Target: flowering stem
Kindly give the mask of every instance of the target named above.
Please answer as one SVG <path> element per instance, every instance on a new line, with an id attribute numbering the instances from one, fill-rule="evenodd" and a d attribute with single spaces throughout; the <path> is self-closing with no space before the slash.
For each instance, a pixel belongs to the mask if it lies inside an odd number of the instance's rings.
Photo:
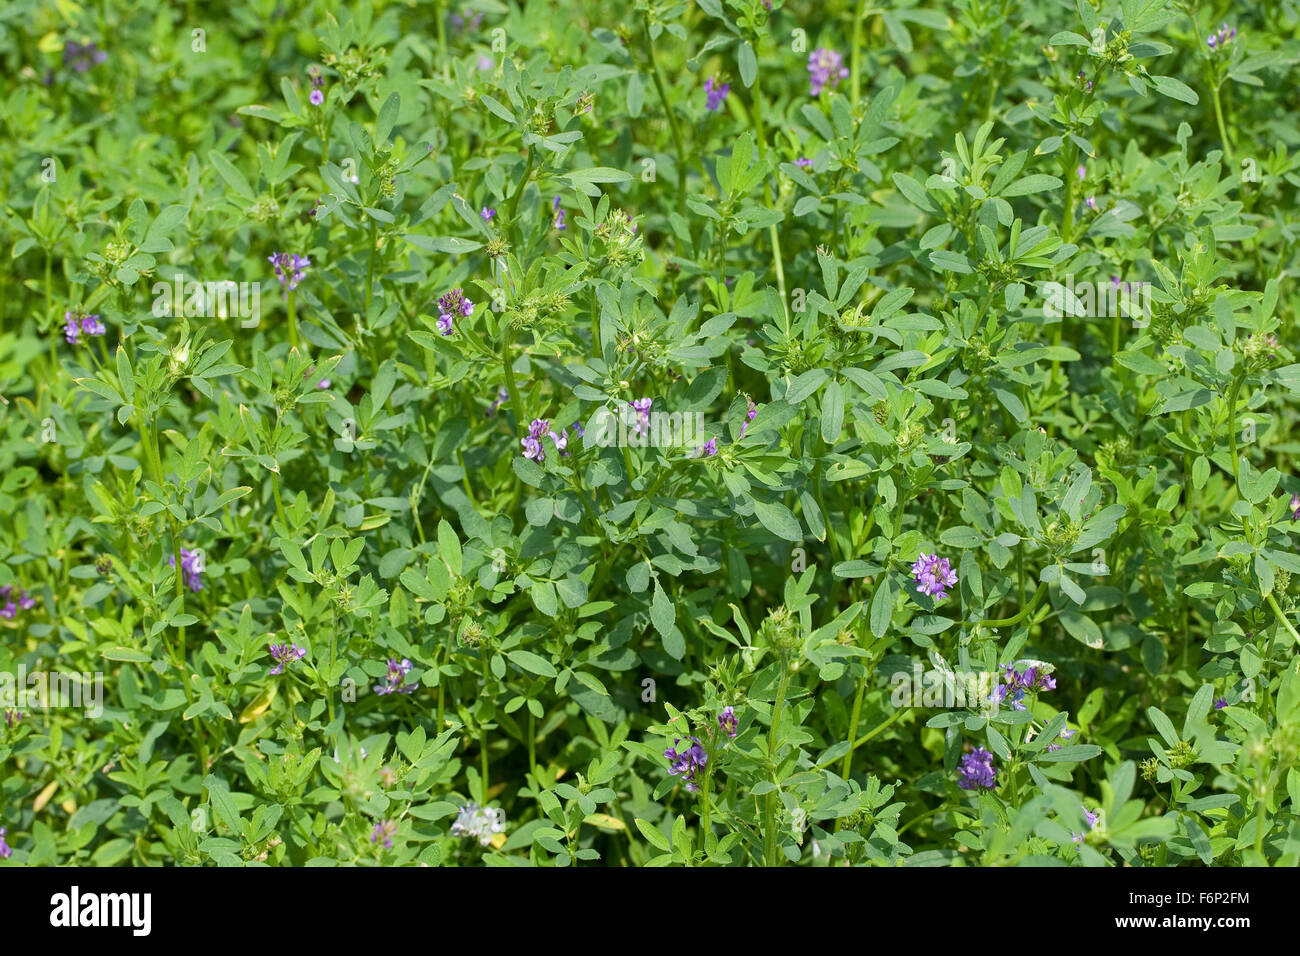
<path id="1" fill-rule="evenodd" d="M 1226 131 L 1221 103 L 1219 85 L 1215 83 L 1211 83 L 1211 91 L 1219 133 L 1223 147 L 1225 157 L 1230 165 L 1232 162 L 1232 152 Z"/>
<path id="2" fill-rule="evenodd" d="M 776 697 L 772 711 L 768 740 L 768 763 L 774 779 L 776 775 L 777 763 L 775 757 L 775 751 L 782 712 L 789 681 L 789 670 L 788 663 L 783 657 L 780 662 L 781 674 L 778 684 Z M 775 824 L 776 816 L 777 788 L 767 794 L 765 798 L 764 815 L 765 865 L 771 867 L 779 866 L 778 841 Z M 772 779 L 773 784 L 778 784 L 778 780 Z"/>
<path id="3" fill-rule="evenodd" d="M 516 212 L 522 193 L 530 179 L 536 163 L 536 155 L 530 146 L 528 154 L 527 165 L 524 174 L 509 203 L 508 210 L 508 217 L 511 222 L 515 221 Z"/>
<path id="4" fill-rule="evenodd" d="M 501 355 L 506 386 L 516 422 L 516 431 L 523 427 L 526 421 L 513 370 L 512 353 L 514 334 L 513 330 L 508 324 L 503 333 L 502 350 Z"/>
<path id="5" fill-rule="evenodd" d="M 1239 474 L 1239 465 L 1237 439 L 1237 434 L 1235 426 L 1235 417 L 1237 401 L 1241 387 L 1244 382 L 1244 376 L 1238 374 L 1234 379 L 1228 396 L 1228 417 L 1230 445 L 1234 482 L 1234 486 L 1237 482 Z"/>
<path id="6" fill-rule="evenodd" d="M 648 60 L 652 69 L 652 73 L 657 92 L 668 119 L 677 158 L 678 199 L 684 201 L 685 193 L 686 157 L 680 130 L 674 113 L 668 99 L 662 73 L 655 56 L 653 43 L 650 36 L 648 14 L 643 14 L 642 29 Z"/>
<path id="7" fill-rule="evenodd" d="M 864 669 L 864 675 L 859 679 L 850 719 L 848 738 L 847 738 L 849 746 L 842 763 L 840 777 L 848 781 L 851 770 L 851 766 L 856 734 L 859 721 L 866 683 L 867 674 Z"/>
<path id="8" fill-rule="evenodd" d="M 287 298 L 286 303 L 290 341 L 291 348 L 296 350 L 299 346 L 299 341 L 294 292 L 290 290 L 286 292 Z"/>
<path id="9" fill-rule="evenodd" d="M 1019 613 L 1009 618 L 993 620 L 988 619 L 976 622 L 975 626 L 977 630 L 982 627 L 989 628 L 994 628 L 1019 624 L 1035 610 L 1047 592 L 1047 584 L 1043 581 L 1035 592 L 1028 605 L 1024 606 Z"/>
<path id="10" fill-rule="evenodd" d="M 1300 635 L 1284 614 L 1276 601 L 1274 596 L 1271 592 L 1265 599 L 1280 623 L 1284 626 L 1296 643 L 1300 646 Z"/>

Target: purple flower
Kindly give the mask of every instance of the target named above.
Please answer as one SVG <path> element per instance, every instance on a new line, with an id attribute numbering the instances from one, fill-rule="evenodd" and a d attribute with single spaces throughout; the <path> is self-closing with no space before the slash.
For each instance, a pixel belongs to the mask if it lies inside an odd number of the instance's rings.
<path id="1" fill-rule="evenodd" d="M 729 705 L 723 708 L 718 718 L 719 728 L 731 738 L 737 737 L 738 719 L 735 714 L 733 706 Z"/>
<path id="2" fill-rule="evenodd" d="M 436 322 L 440 332 L 446 337 L 454 333 L 453 321 L 457 318 L 470 316 L 476 306 L 463 293 L 461 287 L 455 287 L 438 299 L 439 316 Z"/>
<path id="3" fill-rule="evenodd" d="M 711 438 L 696 449 L 696 457 L 710 457 L 717 454 L 718 448 L 716 439 Z"/>
<path id="4" fill-rule="evenodd" d="M 718 110 L 729 93 L 729 84 L 718 84 L 712 76 L 705 81 L 704 88 L 706 92 L 706 109 L 713 111 Z"/>
<path id="5" fill-rule="evenodd" d="M 569 454 L 566 451 L 568 439 L 568 433 L 562 428 L 558 433 L 552 429 L 548 433 L 558 451 L 565 455 Z"/>
<path id="6" fill-rule="evenodd" d="M 1288 506 L 1291 508 L 1292 512 L 1291 520 L 1293 521 L 1300 520 L 1300 493 L 1294 493 Z"/>
<path id="7" fill-rule="evenodd" d="M 993 753 L 982 747 L 963 755 L 958 770 L 961 779 L 957 782 L 960 789 L 971 790 L 979 788 L 992 789 L 995 785 L 996 769 L 993 765 Z"/>
<path id="8" fill-rule="evenodd" d="M 811 81 L 811 95 L 816 97 L 825 89 L 834 88 L 840 79 L 847 78 L 850 74 L 849 69 L 843 65 L 842 57 L 836 51 L 826 48 L 818 48 L 810 54 L 808 65 Z"/>
<path id="9" fill-rule="evenodd" d="M 1218 31 L 1207 38 L 1207 44 L 1211 50 L 1221 50 L 1230 42 L 1235 38 L 1236 32 L 1235 26 L 1230 28 L 1225 22 Z"/>
<path id="10" fill-rule="evenodd" d="M 12 619 L 16 616 L 17 608 L 14 602 L 9 601 L 4 604 L 3 608 L 0 608 L 0 618 L 8 619 Z"/>
<path id="11" fill-rule="evenodd" d="M 707 764 L 708 755 L 703 749 L 697 737 L 691 736 L 692 745 L 679 753 L 676 749 L 681 739 L 675 739 L 673 747 L 666 749 L 663 755 L 670 761 L 669 773 L 673 776 L 682 776 L 686 783 L 686 789 L 691 792 L 699 792 L 699 786 L 694 780 L 696 771 Z"/>
<path id="12" fill-rule="evenodd" d="M 85 73 L 95 65 L 104 62 L 107 56 L 106 52 L 99 49 L 95 43 L 80 44 L 73 41 L 66 41 L 63 53 L 64 66 L 71 65 L 76 72 Z"/>
<path id="13" fill-rule="evenodd" d="M 306 649 L 295 644 L 291 645 L 286 643 L 270 645 L 270 654 L 277 664 L 269 670 L 271 675 L 278 675 L 282 673 L 286 664 L 302 658 L 306 655 Z"/>
<path id="14" fill-rule="evenodd" d="M 309 95 L 309 100 L 312 105 L 319 106 L 323 104 L 324 100 L 324 94 L 322 90 L 318 89 L 313 89 Z"/>
<path id="15" fill-rule="evenodd" d="M 498 392 L 497 397 L 489 406 L 485 413 L 485 417 L 492 417 L 495 413 L 508 399 L 508 392 L 505 387 L 501 387 Z"/>
<path id="16" fill-rule="evenodd" d="M 561 206 L 561 198 L 558 194 L 554 196 L 552 205 L 553 215 L 553 227 L 560 231 L 566 230 L 565 211 Z"/>
<path id="17" fill-rule="evenodd" d="M 377 695 L 385 695 L 395 693 L 411 694 L 418 688 L 415 684 L 408 685 L 403 682 L 413 665 L 409 659 L 388 659 L 387 664 L 388 669 L 386 683 L 374 685 L 373 690 Z"/>
<path id="18" fill-rule="evenodd" d="M 1228 706 L 1227 698 L 1221 697 L 1214 699 L 1213 705 L 1214 709 L 1219 710 Z"/>
<path id="19" fill-rule="evenodd" d="M 496 209 L 483 206 L 480 212 L 480 218 L 489 223 L 496 214 Z"/>
<path id="20" fill-rule="evenodd" d="M 1086 179 L 1087 173 L 1087 169 L 1085 165 L 1079 165 L 1076 170 L 1078 178 L 1082 180 Z"/>
<path id="21" fill-rule="evenodd" d="M 1090 209 L 1095 211 L 1098 209 L 1098 205 L 1095 196 L 1088 196 L 1085 201 L 1085 205 Z"/>
<path id="22" fill-rule="evenodd" d="M 24 610 L 31 610 L 35 605 L 35 601 L 29 597 L 28 592 L 24 590 L 21 592 L 21 596 L 18 603 L 20 608 Z"/>
<path id="23" fill-rule="evenodd" d="M 641 398 L 629 403 L 630 408 L 635 412 L 636 418 L 633 427 L 634 433 L 639 436 L 648 434 L 650 425 L 650 409 L 653 402 L 652 398 Z"/>
<path id="24" fill-rule="evenodd" d="M 383 844 L 385 849 L 392 849 L 392 837 L 395 833 L 397 829 L 397 825 L 395 821 L 389 820 L 382 820 L 376 823 L 372 831 L 371 840 L 372 844 L 377 844 L 382 838 Z"/>
<path id="25" fill-rule="evenodd" d="M 205 568 L 200 551 L 192 551 L 182 548 L 181 552 L 182 570 L 185 581 L 190 590 L 196 592 L 202 590 L 203 586 L 201 576 Z M 175 566 L 175 556 L 171 555 L 168 560 L 170 568 Z"/>
<path id="26" fill-rule="evenodd" d="M 757 406 L 750 400 L 748 400 L 748 408 L 745 421 L 742 426 L 736 440 L 738 441 L 744 438 L 749 424 L 755 419 L 757 412 Z"/>
<path id="27" fill-rule="evenodd" d="M 3 715 L 6 724 L 11 731 L 14 725 L 22 720 L 22 715 L 20 711 L 10 708 L 6 708 Z"/>
<path id="28" fill-rule="evenodd" d="M 549 420 L 535 419 L 530 424 L 528 435 L 520 440 L 524 450 L 524 457 L 540 463 L 544 460 L 545 454 L 544 448 L 541 443 L 541 437 L 549 432 Z"/>
<path id="29" fill-rule="evenodd" d="M 939 557 L 936 553 L 928 556 L 922 551 L 911 570 L 913 579 L 917 586 L 915 591 L 940 600 L 947 598 L 947 589 L 958 583 L 958 577 L 951 567 L 949 559 Z"/>
<path id="30" fill-rule="evenodd" d="M 0 828 L 0 858 L 5 859 L 9 858 L 12 854 L 12 850 L 7 843 L 5 839 L 7 832 L 6 828 Z"/>
<path id="31" fill-rule="evenodd" d="M 570 430 L 580 439 L 584 437 L 585 432 L 583 428 L 580 424 L 575 422 L 574 424 L 570 426 Z"/>
<path id="32" fill-rule="evenodd" d="M 1035 664 L 1028 667 L 1023 673 L 1015 669 L 1014 665 L 1005 665 L 1003 682 L 999 684 L 990 697 L 992 701 L 999 703 L 1008 703 L 1016 710 L 1025 710 L 1024 698 L 1026 694 L 1056 689 L 1057 683 L 1046 667 Z M 1059 736 L 1067 740 L 1075 734 L 1072 730 L 1067 733 L 1063 730 Z"/>
<path id="33" fill-rule="evenodd" d="M 81 330 L 84 334 L 94 336 L 100 336 L 105 334 L 106 329 L 98 314 L 90 314 L 81 318 Z"/>
<path id="34" fill-rule="evenodd" d="M 287 288 L 291 291 L 295 289 L 304 277 L 306 268 L 311 265 L 310 260 L 306 257 L 295 254 L 277 252 L 268 257 L 268 261 L 273 264 L 276 276 L 283 286 L 287 284 Z"/>
<path id="35" fill-rule="evenodd" d="M 813 160 L 800 156 L 795 161 L 795 165 L 800 168 L 807 169 L 813 168 Z"/>

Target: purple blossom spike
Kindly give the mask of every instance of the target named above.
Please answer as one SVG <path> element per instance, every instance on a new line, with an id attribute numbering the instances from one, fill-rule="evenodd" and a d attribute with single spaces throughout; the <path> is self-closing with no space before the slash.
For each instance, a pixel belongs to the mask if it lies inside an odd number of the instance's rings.
<path id="1" fill-rule="evenodd" d="M 1293 493 L 1289 506 L 1292 512 L 1291 520 L 1294 521 L 1300 520 L 1300 493 Z"/>
<path id="2" fill-rule="evenodd" d="M 453 323 L 456 318 L 472 316 L 475 306 L 464 294 L 460 287 L 456 287 L 439 298 L 438 302 L 439 314 L 437 321 L 437 325 L 442 335 L 448 336 L 454 333 Z"/>
<path id="3" fill-rule="evenodd" d="M 395 833 L 397 829 L 397 822 L 390 820 L 382 820 L 376 823 L 372 831 L 371 840 L 372 844 L 375 844 L 382 840 L 385 849 L 392 849 L 392 837 Z"/>
<path id="4" fill-rule="evenodd" d="M 373 690 L 377 695 L 385 695 L 395 693 L 411 694 L 418 688 L 415 684 L 408 685 L 404 683 L 405 677 L 413 667 L 412 662 L 407 659 L 388 659 L 386 683 L 374 685 Z"/>
<path id="5" fill-rule="evenodd" d="M 0 828 L 0 859 L 6 859 L 12 856 L 12 849 L 7 843 L 5 838 L 8 831 L 4 828 Z"/>
<path id="6" fill-rule="evenodd" d="M 632 422 L 634 433 L 639 436 L 648 434 L 650 425 L 650 409 L 653 402 L 653 398 L 642 398 L 629 402 L 629 406 L 635 414 L 635 421 Z"/>
<path id="7" fill-rule="evenodd" d="M 849 69 L 843 65 L 842 57 L 834 50 L 822 47 L 815 50 L 809 55 L 808 70 L 811 80 L 811 95 L 815 97 L 828 88 L 833 89 L 841 79 L 847 78 L 850 74 Z"/>
<path id="8" fill-rule="evenodd" d="M 991 789 L 995 786 L 997 769 L 993 766 L 993 753 L 982 747 L 963 755 L 958 770 L 960 777 L 958 785 L 961 789 L 972 790 L 980 788 Z"/>
<path id="9" fill-rule="evenodd" d="M 298 645 L 285 643 L 270 645 L 270 653 L 276 664 L 269 672 L 273 675 L 279 675 L 284 671 L 285 665 L 295 660 L 302 659 L 306 654 L 306 649 Z"/>
<path id="10" fill-rule="evenodd" d="M 545 419 L 535 419 L 530 423 L 528 435 L 520 440 L 524 450 L 524 457 L 540 463 L 545 459 L 545 451 L 540 439 L 549 432 L 550 421 Z"/>
<path id="11" fill-rule="evenodd" d="M 1213 706 L 1215 710 L 1220 710 L 1228 706 L 1227 698 L 1221 697 L 1214 699 Z"/>
<path id="12" fill-rule="evenodd" d="M 286 286 L 289 291 L 295 290 L 305 275 L 305 269 L 311 265 L 310 261 L 307 257 L 283 252 L 278 252 L 268 256 L 268 261 L 272 263 L 277 278 L 282 286 Z"/>
<path id="13" fill-rule="evenodd" d="M 669 773 L 673 776 L 682 776 L 686 783 L 686 789 L 691 792 L 698 792 L 700 788 L 695 781 L 695 772 L 707 765 L 708 755 L 702 747 L 698 738 L 691 736 L 692 745 L 679 752 L 675 749 L 680 743 L 680 738 L 675 739 L 673 747 L 666 749 L 663 754 L 669 761 Z"/>
<path id="14" fill-rule="evenodd" d="M 746 415 L 746 419 L 741 428 L 736 440 L 739 441 L 744 438 L 749 425 L 755 418 L 757 414 L 757 408 L 752 400 L 748 400 L 748 409 Z"/>
<path id="15" fill-rule="evenodd" d="M 199 550 L 192 551 L 182 548 L 181 552 L 182 570 L 185 581 L 190 590 L 196 592 L 204 589 L 201 576 L 205 569 L 201 554 Z M 168 558 L 169 567 L 175 567 L 175 556 L 173 555 Z"/>
<path id="16" fill-rule="evenodd" d="M 561 198 L 558 194 L 554 196 L 552 205 L 553 217 L 553 227 L 559 231 L 564 231 L 566 228 L 566 213 L 561 204 Z"/>
<path id="17" fill-rule="evenodd" d="M 733 706 L 727 705 L 721 712 L 718 717 L 719 728 L 731 738 L 737 737 L 738 719 L 735 714 Z"/>
<path id="18" fill-rule="evenodd" d="M 912 567 L 911 571 L 917 592 L 941 600 L 947 597 L 947 589 L 957 584 L 958 578 L 956 572 L 952 570 L 949 559 L 939 557 L 937 553 L 927 556 L 923 551 Z"/>
<path id="19" fill-rule="evenodd" d="M 480 212 L 480 217 L 486 222 L 490 222 L 496 214 L 496 209 L 483 206 Z"/>
<path id="20" fill-rule="evenodd" d="M 730 88 L 729 84 L 719 84 L 711 77 L 705 80 L 704 88 L 706 92 L 706 109 L 713 111 L 718 110 L 729 93 Z"/>

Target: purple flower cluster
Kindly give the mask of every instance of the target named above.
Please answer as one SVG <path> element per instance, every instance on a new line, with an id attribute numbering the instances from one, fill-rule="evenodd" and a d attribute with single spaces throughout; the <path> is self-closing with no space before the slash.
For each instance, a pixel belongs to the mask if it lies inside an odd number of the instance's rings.
<path id="1" fill-rule="evenodd" d="M 480 212 L 480 217 L 486 222 L 490 222 L 496 214 L 496 209 L 484 206 Z"/>
<path id="2" fill-rule="evenodd" d="M 376 823 L 372 831 L 371 840 L 372 844 L 377 844 L 381 839 L 385 849 L 392 849 L 392 837 L 395 833 L 397 829 L 397 822 L 390 820 L 382 820 Z"/>
<path id="3" fill-rule="evenodd" d="M 710 457 L 716 455 L 718 451 L 717 439 L 712 438 L 696 448 L 695 457 Z"/>
<path id="4" fill-rule="evenodd" d="M 1218 31 L 1207 38 L 1207 44 L 1211 50 L 1221 50 L 1236 37 L 1236 27 L 1229 28 L 1227 24 L 1223 23 Z"/>
<path id="5" fill-rule="evenodd" d="M 939 557 L 937 553 L 927 556 L 923 551 L 912 567 L 911 572 L 917 592 L 941 600 L 947 597 L 947 589 L 956 585 L 959 577 L 951 567 L 949 559 Z"/>
<path id="6" fill-rule="evenodd" d="M 719 728 L 731 738 L 737 737 L 738 719 L 735 714 L 733 706 L 727 705 L 721 712 L 718 717 Z"/>
<path id="7" fill-rule="evenodd" d="M 1071 739 L 1076 735 L 1076 731 L 1064 726 L 1057 736 L 1057 740 L 1067 740 Z M 1046 747 L 1047 752 L 1052 752 L 1059 751 L 1061 747 L 1060 743 L 1053 742 Z"/>
<path id="8" fill-rule="evenodd" d="M 1081 805 L 1084 815 L 1089 827 L 1089 832 L 1096 829 L 1100 818 L 1100 812 L 1095 813 L 1089 810 L 1085 805 Z M 1086 836 L 1082 833 L 1073 833 L 1072 838 L 1074 843 L 1082 843 Z"/>
<path id="9" fill-rule="evenodd" d="M 561 204 L 561 197 L 557 193 L 554 197 L 552 205 L 553 219 L 553 227 L 560 231 L 566 230 L 566 213 Z"/>
<path id="10" fill-rule="evenodd" d="M 323 104 L 325 96 L 323 90 L 324 79 L 320 69 L 316 67 L 311 67 L 309 72 L 311 87 L 311 91 L 309 95 L 309 100 L 312 105 L 319 106 Z"/>
<path id="11" fill-rule="evenodd" d="M 310 261 L 307 257 L 278 251 L 267 258 L 273 264 L 276 276 L 282 286 L 287 285 L 288 290 L 294 291 L 305 275 L 305 269 L 311 265 Z"/>
<path id="12" fill-rule="evenodd" d="M 8 728 L 12 730 L 15 724 L 20 722 L 23 718 L 21 712 L 12 708 L 6 708 L 3 713 L 3 718 Z"/>
<path id="13" fill-rule="evenodd" d="M 181 553 L 182 570 L 185 583 L 191 591 L 196 592 L 204 589 L 201 576 L 206 569 L 201 552 L 197 550 L 193 551 L 182 548 Z M 168 558 L 169 567 L 175 567 L 175 556 L 173 555 Z"/>
<path id="14" fill-rule="evenodd" d="M 842 57 L 834 50 L 827 48 L 818 48 L 809 55 L 808 69 L 811 79 L 811 95 L 816 97 L 826 88 L 834 89 L 840 79 L 847 78 L 850 74 L 849 69 L 843 65 Z"/>
<path id="15" fill-rule="evenodd" d="M 73 346 L 79 344 L 82 336 L 103 336 L 107 329 L 98 314 L 84 314 L 65 310 L 65 324 L 64 333 L 66 341 Z"/>
<path id="16" fill-rule="evenodd" d="M 1300 494 L 1293 493 L 1289 506 L 1292 512 L 1291 519 L 1293 521 L 1300 520 Z"/>
<path id="17" fill-rule="evenodd" d="M 21 590 L 16 603 L 11 596 L 14 589 L 12 585 L 6 585 L 0 588 L 0 602 L 4 602 L 0 609 L 0 618 L 11 620 L 15 618 L 18 610 L 31 610 L 35 605 L 35 601 L 28 594 L 27 590 Z"/>
<path id="18" fill-rule="evenodd" d="M 270 675 L 279 675 L 284 671 L 285 665 L 295 660 L 302 659 L 306 654 L 306 649 L 298 645 L 285 643 L 270 645 L 270 652 L 273 659 L 277 663 L 270 670 Z"/>
<path id="19" fill-rule="evenodd" d="M 499 390 L 496 398 L 489 406 L 485 412 L 485 417 L 492 417 L 499 408 L 507 401 L 509 397 L 507 389 L 503 385 Z"/>
<path id="20" fill-rule="evenodd" d="M 71 66 L 76 72 L 83 73 L 87 72 L 94 66 L 105 61 L 107 56 L 106 52 L 98 48 L 97 44 L 93 43 L 81 44 L 70 40 L 65 42 L 63 53 L 63 61 L 65 66 Z"/>
<path id="21" fill-rule="evenodd" d="M 993 766 L 993 753 L 982 747 L 963 755 L 958 770 L 960 777 L 958 785 L 961 789 L 972 790 L 980 788 L 991 789 L 995 786 L 997 769 Z"/>
<path id="22" fill-rule="evenodd" d="M 633 427 L 634 434 L 641 436 L 648 434 L 650 425 L 650 409 L 653 402 L 653 398 L 643 398 L 628 402 L 629 406 L 635 414 L 635 421 L 628 420 Z"/>
<path id="23" fill-rule="evenodd" d="M 549 435 L 556 449 L 567 456 L 568 432 L 562 427 L 558 432 L 550 429 L 550 419 L 535 419 L 530 423 L 529 434 L 521 440 L 524 457 L 541 463 L 545 458 L 545 450 L 541 440 L 544 435 Z M 580 439 L 584 433 L 581 426 L 575 423 L 571 428 Z"/>
<path id="24" fill-rule="evenodd" d="M 1223 697 L 1218 697 L 1213 702 L 1214 709 L 1219 710 L 1223 709 L 1229 705 L 1227 699 Z"/>
<path id="25" fill-rule="evenodd" d="M 12 850 L 7 843 L 5 839 L 7 832 L 6 828 L 0 828 L 0 859 L 8 859 L 12 854 Z"/>
<path id="26" fill-rule="evenodd" d="M 669 760 L 670 766 L 669 773 L 673 776 L 682 776 L 686 783 L 686 789 L 691 792 L 698 792 L 700 788 L 694 779 L 696 771 L 707 765 L 708 756 L 695 736 L 688 738 L 694 743 L 679 753 L 676 749 L 681 739 L 675 739 L 673 747 L 666 749 L 663 755 Z"/>
<path id="27" fill-rule="evenodd" d="M 998 703 L 1009 703 L 1014 710 L 1025 710 L 1026 706 L 1023 702 L 1026 693 L 1054 690 L 1057 685 L 1055 678 L 1043 667 L 1032 665 L 1026 668 L 1023 672 L 1016 670 L 1014 665 L 1005 665 L 1003 681 L 994 691 L 990 699 Z"/>
<path id="28" fill-rule="evenodd" d="M 813 165 L 813 161 L 810 159 L 803 156 L 796 158 L 794 165 L 802 169 L 810 169 Z"/>
<path id="29" fill-rule="evenodd" d="M 373 690 L 376 695 L 385 695 L 394 693 L 411 694 L 418 688 L 415 684 L 408 685 L 404 683 L 405 677 L 413 667 L 412 662 L 407 659 L 388 659 L 386 683 L 374 685 Z"/>
<path id="30" fill-rule="evenodd" d="M 718 110 L 729 93 L 730 88 L 729 84 L 720 84 L 716 82 L 715 78 L 711 77 L 705 81 L 704 88 L 706 92 L 706 109 L 713 111 Z"/>
<path id="31" fill-rule="evenodd" d="M 438 328 L 442 335 L 449 336 L 454 332 L 453 321 L 458 318 L 470 316 L 476 306 L 463 293 L 461 287 L 456 287 L 438 299 L 439 315 L 437 321 Z"/>
<path id="32" fill-rule="evenodd" d="M 742 426 L 736 440 L 739 441 L 744 438 L 749 424 L 756 418 L 757 412 L 757 408 L 752 400 L 748 400 L 748 408 L 745 421 Z"/>

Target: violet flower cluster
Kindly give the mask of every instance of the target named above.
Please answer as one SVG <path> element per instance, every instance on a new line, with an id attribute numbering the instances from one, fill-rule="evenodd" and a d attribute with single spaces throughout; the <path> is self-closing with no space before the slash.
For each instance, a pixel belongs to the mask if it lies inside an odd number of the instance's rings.
<path id="1" fill-rule="evenodd" d="M 312 105 L 319 106 L 323 104 L 325 96 L 323 90 L 324 78 L 318 67 L 312 67 L 309 72 L 311 87 L 311 91 L 309 95 L 309 100 Z"/>
<path id="2" fill-rule="evenodd" d="M 691 792 L 698 792 L 700 787 L 695 781 L 695 772 L 705 767 L 708 761 L 708 755 L 704 750 L 698 738 L 692 736 L 688 738 L 694 743 L 680 752 L 676 749 L 680 742 L 680 738 L 674 740 L 674 745 L 663 752 L 669 763 L 669 773 L 673 776 L 682 776 L 686 784 L 686 789 Z"/>
<path id="3" fill-rule="evenodd" d="M 1234 40 L 1237 32 L 1235 27 L 1230 27 L 1224 22 L 1218 31 L 1207 38 L 1207 44 L 1211 50 L 1221 50 L 1230 42 Z"/>
<path id="4" fill-rule="evenodd" d="M 205 569 L 200 551 L 181 548 L 181 555 L 182 571 L 185 583 L 192 592 L 197 592 L 203 589 L 203 585 L 201 576 Z M 170 567 L 175 567 L 175 555 L 170 555 L 168 561 Z"/>
<path id="5" fill-rule="evenodd" d="M 730 88 L 729 84 L 718 84 L 715 78 L 711 77 L 705 80 L 704 88 L 706 93 L 706 109 L 713 111 L 720 109 L 723 102 L 729 93 Z"/>
<path id="6" fill-rule="evenodd" d="M 288 291 L 294 291 L 305 275 L 305 269 L 311 265 L 310 261 L 307 257 L 283 252 L 278 252 L 268 256 L 268 261 L 272 263 L 277 278 L 283 287 L 287 284 Z"/>
<path id="7" fill-rule="evenodd" d="M 811 79 L 811 95 L 816 97 L 825 89 L 833 89 L 841 79 L 846 78 L 850 75 L 849 69 L 843 65 L 843 61 L 840 53 L 825 47 L 814 50 L 809 56 L 808 69 Z"/>
<path id="8" fill-rule="evenodd" d="M 285 643 L 270 645 L 270 652 L 273 659 L 276 663 L 270 670 L 270 675 L 278 675 L 282 673 L 286 665 L 292 661 L 302 659 L 306 654 L 306 649 L 298 645 Z"/>
<path id="9" fill-rule="evenodd" d="M 958 770 L 960 778 L 957 785 L 963 790 L 972 790 L 981 788 L 992 789 L 996 782 L 996 769 L 993 765 L 993 753 L 982 747 L 963 755 Z"/>
<path id="10" fill-rule="evenodd" d="M 737 734 L 738 724 L 738 719 L 735 714 L 733 706 L 727 705 L 721 712 L 718 717 L 719 728 L 731 738 L 735 738 Z"/>
<path id="11" fill-rule="evenodd" d="M 633 428 L 634 434 L 641 436 L 648 434 L 651 420 L 650 411 L 653 402 L 653 398 L 643 398 L 634 400 L 628 403 L 635 418 L 629 417 L 629 423 Z"/>
<path id="12" fill-rule="evenodd" d="M 372 831 L 371 838 L 372 845 L 382 840 L 385 849 L 392 849 L 392 836 L 396 833 L 397 827 L 397 822 L 390 820 L 381 820 L 376 823 Z"/>
<path id="13" fill-rule="evenodd" d="M 405 684 L 405 678 L 412 668 L 412 662 L 407 659 L 388 659 L 386 683 L 373 685 L 373 692 L 378 695 L 386 695 L 394 693 L 410 694 L 416 690 L 418 685 L 414 684 Z"/>
<path id="14" fill-rule="evenodd" d="M 65 42 L 63 53 L 63 61 L 65 66 L 71 66 L 73 70 L 79 73 L 88 72 L 92 67 L 106 61 L 107 53 L 99 48 L 94 42 L 83 44 L 70 40 Z"/>
<path id="15" fill-rule="evenodd" d="M 15 618 L 19 609 L 24 610 L 31 610 L 35 605 L 35 601 L 31 598 L 26 590 L 20 590 L 16 603 L 12 597 L 14 588 L 11 584 L 0 587 L 0 602 L 4 602 L 0 609 L 0 618 L 11 620 Z"/>
<path id="16" fill-rule="evenodd" d="M 947 558 L 941 558 L 936 554 L 927 555 L 923 551 L 910 570 L 916 586 L 916 591 L 936 599 L 941 600 L 947 597 L 947 589 L 956 585 L 958 581 L 958 577 Z"/>
<path id="17" fill-rule="evenodd" d="M 65 310 L 65 319 L 64 336 L 68 344 L 75 345 L 79 344 L 82 336 L 103 336 L 107 329 L 98 314 L 84 314 Z"/>
<path id="18" fill-rule="evenodd" d="M 566 230 L 566 213 L 561 204 L 561 198 L 559 194 L 555 195 L 552 203 L 553 221 L 553 227 L 560 232 Z"/>
<path id="19" fill-rule="evenodd" d="M 454 332 L 453 323 L 455 319 L 472 315 L 475 305 L 463 293 L 461 287 L 456 287 L 438 299 L 439 314 L 437 320 L 437 326 L 442 335 L 449 336 Z"/>
<path id="20" fill-rule="evenodd" d="M 998 703 L 1009 703 L 1014 710 L 1025 710 L 1026 706 L 1023 701 L 1026 694 L 1056 689 L 1056 680 L 1046 668 L 1035 665 L 1029 666 L 1022 672 L 1015 669 L 1014 665 L 1005 665 L 1003 681 L 993 692 L 990 699 Z"/>
<path id="21" fill-rule="evenodd" d="M 0 828 L 0 859 L 6 859 L 12 856 L 12 850 L 5 840 L 7 832 L 6 828 Z"/>

